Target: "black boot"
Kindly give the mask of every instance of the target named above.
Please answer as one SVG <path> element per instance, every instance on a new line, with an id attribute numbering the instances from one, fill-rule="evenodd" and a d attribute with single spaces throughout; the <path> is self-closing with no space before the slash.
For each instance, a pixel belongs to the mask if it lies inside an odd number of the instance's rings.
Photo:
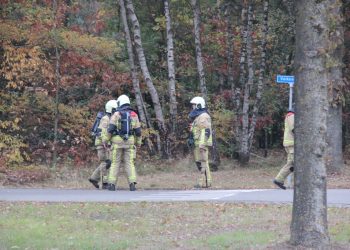
<path id="1" fill-rule="evenodd" d="M 130 183 L 129 187 L 130 185 L 130 191 L 135 191 L 136 189 L 135 184 L 137 183 L 132 182 L 134 183 Z"/>
<path id="2" fill-rule="evenodd" d="M 105 189 L 103 190 L 108 189 L 108 183 L 103 183 L 102 185 L 102 189 Z"/>
<path id="3" fill-rule="evenodd" d="M 98 181 L 94 180 L 90 178 L 88 179 L 91 184 L 96 188 L 99 189 L 99 186 Z"/>
<path id="4" fill-rule="evenodd" d="M 108 184 L 108 188 L 106 188 L 110 191 L 115 191 L 116 189 L 115 184 Z"/>
<path id="5" fill-rule="evenodd" d="M 283 183 L 280 182 L 276 180 L 272 180 L 274 181 L 272 182 L 280 188 L 284 190 L 286 190 L 286 188 Z"/>

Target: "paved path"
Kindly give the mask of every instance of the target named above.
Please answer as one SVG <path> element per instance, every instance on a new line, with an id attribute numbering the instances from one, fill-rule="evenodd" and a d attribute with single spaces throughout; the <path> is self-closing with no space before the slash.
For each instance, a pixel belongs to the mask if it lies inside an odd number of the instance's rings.
<path id="1" fill-rule="evenodd" d="M 120 190 L 114 192 L 103 190 L 83 190 L 61 189 L 0 189 L 0 201 L 25 201 L 48 202 L 138 202 L 142 201 L 149 202 L 164 202 L 187 201 L 231 202 L 262 203 L 284 203 L 291 204 L 293 199 L 293 190 L 264 189 L 246 190 L 157 190 L 139 190 L 135 192 Z M 350 207 L 350 189 L 330 189 L 327 197 L 329 206 L 335 206 Z"/>

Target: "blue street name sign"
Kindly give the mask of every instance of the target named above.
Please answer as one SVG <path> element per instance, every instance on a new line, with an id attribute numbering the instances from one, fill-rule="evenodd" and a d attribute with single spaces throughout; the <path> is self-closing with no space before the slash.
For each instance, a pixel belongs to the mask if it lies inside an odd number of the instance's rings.
<path id="1" fill-rule="evenodd" d="M 277 80 L 276 78 L 277 83 L 283 83 L 294 84 L 294 76 L 284 75 L 277 75 Z"/>

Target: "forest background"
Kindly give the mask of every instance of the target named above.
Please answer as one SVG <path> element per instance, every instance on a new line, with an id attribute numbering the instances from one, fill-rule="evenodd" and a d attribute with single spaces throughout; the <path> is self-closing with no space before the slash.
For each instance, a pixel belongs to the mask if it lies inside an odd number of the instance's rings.
<path id="1" fill-rule="evenodd" d="M 206 97 L 215 132 L 216 142 L 211 154 L 212 168 L 220 168 L 220 157 L 238 159 L 242 165 L 246 165 L 252 150 L 282 148 L 283 120 L 288 108 L 289 86 L 276 83 L 276 74 L 293 75 L 293 62 L 295 47 L 295 16 L 292 0 L 253 1 L 248 5 L 246 1 L 228 1 L 210 0 L 196 1 L 176 0 L 166 1 L 148 0 L 124 1 L 129 19 L 128 27 L 130 32 L 135 68 L 131 67 L 126 33 L 119 1 L 75 0 L 10 1 L 0 0 L 1 5 L 0 36 L 0 172 L 5 173 L 38 165 L 45 165 L 54 168 L 68 164 L 78 168 L 89 166 L 96 160 L 90 129 L 98 111 L 102 111 L 106 102 L 123 94 L 129 95 L 143 122 L 143 146 L 139 154 L 144 159 L 179 159 L 190 152 L 186 142 L 188 134 L 190 99 L 198 95 Z M 342 105 L 342 147 L 346 155 L 349 142 L 349 98 L 347 86 L 348 70 L 350 7 L 345 1 L 343 8 L 345 35 L 344 84 L 339 87 L 339 98 Z M 28 180 L 47 176 L 40 170 L 35 175 L 32 170 Z M 174 60 L 173 71 L 169 66 L 169 50 L 173 51 Z M 131 3 L 133 3 L 138 23 L 133 22 Z M 140 46 L 144 52 L 148 76 L 140 53 Z M 173 49 L 169 49 L 169 33 L 173 38 Z M 167 5 L 171 19 L 170 28 L 166 13 Z M 143 41 L 138 41 L 138 27 Z M 137 83 L 133 77 L 132 71 L 136 74 Z"/>

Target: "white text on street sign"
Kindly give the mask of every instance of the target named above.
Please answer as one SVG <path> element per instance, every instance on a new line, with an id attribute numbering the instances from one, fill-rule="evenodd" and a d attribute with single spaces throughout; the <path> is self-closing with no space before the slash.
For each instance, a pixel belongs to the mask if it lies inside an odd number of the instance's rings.
<path id="1" fill-rule="evenodd" d="M 294 76 L 286 75 L 277 75 L 277 77 L 276 82 L 279 83 L 283 83 L 294 84 Z"/>

